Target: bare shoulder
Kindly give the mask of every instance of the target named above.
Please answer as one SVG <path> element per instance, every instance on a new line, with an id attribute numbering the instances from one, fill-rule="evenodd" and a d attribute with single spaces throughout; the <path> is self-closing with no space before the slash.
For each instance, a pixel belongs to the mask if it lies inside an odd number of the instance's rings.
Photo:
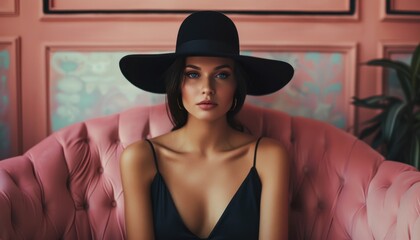
<path id="1" fill-rule="evenodd" d="M 156 170 L 154 165 L 153 152 L 147 141 L 138 141 L 128 146 L 122 153 L 120 161 L 121 175 L 124 197 L 124 208 L 126 227 L 127 238 L 132 239 L 153 239 L 153 224 L 152 205 L 150 195 L 151 184 L 156 174 Z"/>
<path id="2" fill-rule="evenodd" d="M 260 223 L 260 239 L 288 239 L 288 222 L 289 196 L 290 170 L 289 158 L 287 153 L 287 149 L 279 142 L 277 140 L 266 138 L 262 138 L 258 147 L 256 166 L 262 185 L 261 200 Z"/>
<path id="3" fill-rule="evenodd" d="M 123 152 L 120 159 L 121 174 L 127 174 L 141 177 L 142 178 L 151 180 L 155 174 L 156 170 L 154 162 L 154 158 L 152 149 L 149 143 L 145 140 L 142 140 L 135 142 L 128 146 Z"/>
<path id="4" fill-rule="evenodd" d="M 265 178 L 269 179 L 274 175 L 285 174 L 289 172 L 289 161 L 290 161 L 287 150 L 283 144 L 276 140 L 271 138 L 262 138 L 259 143 L 257 153 L 256 166 L 260 175 L 262 182 Z"/>
<path id="5" fill-rule="evenodd" d="M 271 164 L 268 162 L 277 161 L 287 161 L 288 159 L 287 154 L 287 150 L 283 144 L 276 140 L 271 138 L 263 137 L 260 141 L 258 148 L 258 156 L 263 159 L 258 159 L 260 160 L 267 164 Z"/>

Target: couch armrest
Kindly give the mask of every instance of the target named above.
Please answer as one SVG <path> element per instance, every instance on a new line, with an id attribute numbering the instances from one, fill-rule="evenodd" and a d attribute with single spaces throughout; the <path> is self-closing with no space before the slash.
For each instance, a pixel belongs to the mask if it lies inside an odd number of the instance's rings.
<path id="1" fill-rule="evenodd" d="M 57 141 L 56 137 L 52 135 L 39 143 L 22 156 L 7 159 L 0 162 L 0 239 L 89 239 L 91 234 L 89 225 L 82 221 L 76 223 L 75 203 L 72 198 L 69 186 L 69 173 L 64 154 L 62 144 Z"/>
<path id="2" fill-rule="evenodd" d="M 0 239 L 29 239 L 34 238 L 36 233 L 41 226 L 42 221 L 41 192 L 40 187 L 34 175 L 34 170 L 31 162 L 25 155 L 1 161 L 0 176 Z"/>
<path id="3" fill-rule="evenodd" d="M 368 222 L 372 230 L 372 233 L 375 239 L 420 239 L 420 173 L 414 168 L 408 165 L 392 161 L 384 161 L 379 167 L 376 174 L 370 184 L 367 197 L 367 214 Z"/>

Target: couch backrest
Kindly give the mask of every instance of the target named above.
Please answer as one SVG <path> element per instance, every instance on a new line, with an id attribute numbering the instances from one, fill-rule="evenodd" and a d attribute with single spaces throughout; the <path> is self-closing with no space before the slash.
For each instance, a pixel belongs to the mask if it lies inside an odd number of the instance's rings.
<path id="1" fill-rule="evenodd" d="M 125 147 L 136 140 L 153 137 L 169 131 L 171 127 L 164 104 L 150 107 L 139 107 L 121 113 L 76 124 L 56 132 L 35 146 L 22 156 L 0 161 L 0 237 L 15 239 L 124 239 L 124 208 L 119 166 L 119 157 Z M 238 117 L 254 136 L 268 136 L 279 140 L 287 147 L 293 160 L 290 193 L 290 239 L 368 239 L 386 234 L 388 230 L 374 228 L 368 217 L 367 207 L 369 184 L 383 161 L 382 157 L 365 144 L 349 134 L 325 123 L 299 117 L 292 117 L 282 112 L 246 105 Z M 407 167 L 400 171 L 413 170 Z"/>

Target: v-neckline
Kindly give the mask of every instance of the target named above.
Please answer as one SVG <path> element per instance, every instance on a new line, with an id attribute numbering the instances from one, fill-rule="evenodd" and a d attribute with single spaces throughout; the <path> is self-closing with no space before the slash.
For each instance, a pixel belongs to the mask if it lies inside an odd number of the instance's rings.
<path id="1" fill-rule="evenodd" d="M 160 173 L 159 170 L 156 174 L 155 179 L 152 181 L 154 182 L 158 176 L 162 182 L 165 189 L 169 197 L 169 199 L 175 210 L 177 216 L 185 229 L 191 234 L 198 239 L 203 240 L 209 239 L 209 238 L 213 236 L 218 227 L 221 223 L 227 213 L 227 211 L 231 205 L 234 199 L 236 198 L 240 191 L 248 180 L 252 172 L 256 170 L 255 166 L 252 166 L 248 173 L 234 194 L 223 211 L 216 223 L 213 227 L 209 234 L 206 238 L 201 238 L 191 231 L 185 223 L 181 216 L 177 207 L 176 206 L 170 191 L 163 177 Z"/>

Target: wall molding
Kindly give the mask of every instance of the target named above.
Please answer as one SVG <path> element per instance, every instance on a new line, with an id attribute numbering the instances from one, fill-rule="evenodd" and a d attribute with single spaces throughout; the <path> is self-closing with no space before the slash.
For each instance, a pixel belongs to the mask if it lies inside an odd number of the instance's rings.
<path id="1" fill-rule="evenodd" d="M 416 47 L 419 43 L 420 42 L 391 41 L 384 41 L 378 43 L 378 48 L 379 56 L 381 56 L 377 58 L 390 58 L 391 54 L 402 53 L 411 53 Z M 377 71 L 377 78 L 379 82 L 378 87 L 376 91 L 378 95 L 387 93 L 386 92 L 387 86 L 385 77 L 384 70 L 383 68 L 378 68 Z"/>
<path id="2" fill-rule="evenodd" d="M 407 9 L 396 9 L 394 5 L 396 0 L 382 0 L 381 3 L 381 11 L 380 13 L 382 22 L 383 21 L 420 21 L 420 4 L 413 9 L 405 8 Z"/>
<path id="3" fill-rule="evenodd" d="M 8 109 L 10 116 L 9 120 L 11 129 L 11 149 L 10 153 L 14 156 L 22 154 L 22 116 L 21 75 L 21 42 L 20 37 L 14 36 L 6 37 L 2 36 L 0 39 L 0 45 L 5 46 L 9 49 L 11 55 L 10 58 L 10 79 L 14 79 L 14 81 L 8 81 L 8 90 L 10 94 L 10 109 Z"/>
<path id="4" fill-rule="evenodd" d="M 338 0 L 332 0 L 329 2 L 324 3 L 324 8 L 304 6 L 308 9 L 292 1 L 276 5 L 275 1 L 263 0 L 258 2 L 247 0 L 241 1 L 242 5 L 238 5 L 238 2 L 227 3 L 221 8 L 219 3 L 212 1 L 206 1 L 199 3 L 194 3 L 194 1 L 176 0 L 170 5 L 166 2 L 161 2 L 158 0 L 145 0 L 142 2 L 133 3 L 127 0 L 123 0 L 118 4 L 102 1 L 94 2 L 95 6 L 87 4 L 83 1 L 61 2 L 56 2 L 56 0 L 43 0 L 43 11 L 47 14 L 90 14 L 94 13 L 105 14 L 124 14 L 135 13 L 139 14 L 146 13 L 169 14 L 178 13 L 188 13 L 199 10 L 205 10 L 212 9 L 228 13 L 266 15 L 275 14 L 284 15 L 350 15 L 354 14 L 356 7 L 356 0 L 343 0 L 347 6 L 342 9 L 330 10 L 331 2 L 335 2 Z M 289 6 L 289 9 L 294 8 L 297 10 L 288 10 L 284 6 Z"/>
<path id="5" fill-rule="evenodd" d="M 305 8 L 291 0 L 288 2 L 295 4 L 294 10 L 288 10 L 283 7 L 271 8 L 261 8 L 264 2 L 253 1 L 251 0 L 242 1 L 240 7 L 234 2 L 225 4 L 222 9 L 217 2 L 208 0 L 196 5 L 210 5 L 207 7 L 191 7 L 188 1 L 174 0 L 180 2 L 171 4 L 178 7 L 174 9 L 167 8 L 172 5 L 169 5 L 165 2 L 160 2 L 157 0 L 149 0 L 145 2 L 135 4 L 135 3 L 128 4 L 121 3 L 117 7 L 126 6 L 126 8 L 116 9 L 116 7 L 106 6 L 102 6 L 92 7 L 86 4 L 83 5 L 74 3 L 75 7 L 71 7 L 72 2 L 67 2 L 67 6 L 58 6 L 55 0 L 43 0 L 42 20 L 61 20 L 70 18 L 75 19 L 89 19 L 93 18 L 116 19 L 138 18 L 143 19 L 165 19 L 174 15 L 179 15 L 184 16 L 198 10 L 204 10 L 213 9 L 231 15 L 236 15 L 240 18 L 245 17 L 264 18 L 297 19 L 300 21 L 303 19 L 314 21 L 321 20 L 358 20 L 358 4 L 357 0 L 343 0 L 345 7 L 341 8 L 331 9 L 330 4 L 326 4 L 325 8 L 319 7 Z M 141 4 L 146 5 L 154 5 L 142 9 Z M 262 0 L 265 1 L 271 4 L 270 0 Z M 337 0 L 330 0 L 334 2 Z M 104 5 L 110 5 L 109 3 Z"/>
<path id="6" fill-rule="evenodd" d="M 0 16 L 18 15 L 19 13 L 19 0 L 2 0 L 2 2 L 0 4 Z"/>

